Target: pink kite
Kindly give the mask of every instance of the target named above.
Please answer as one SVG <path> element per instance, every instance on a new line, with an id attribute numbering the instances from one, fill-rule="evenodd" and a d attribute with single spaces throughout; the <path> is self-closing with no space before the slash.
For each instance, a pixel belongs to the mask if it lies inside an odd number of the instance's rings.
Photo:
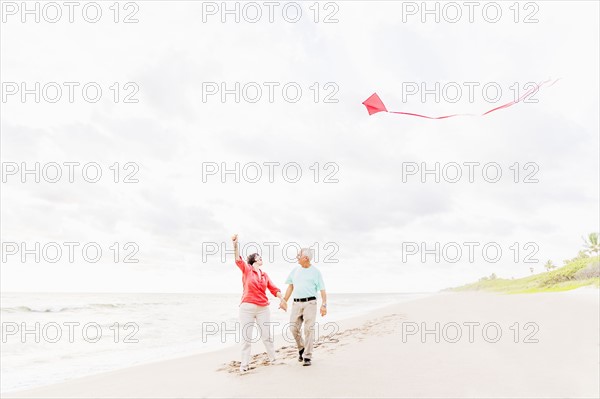
<path id="1" fill-rule="evenodd" d="M 412 113 L 394 111 L 390 111 L 389 112 L 376 92 L 361 104 L 366 106 L 369 116 L 379 112 L 385 112 L 419 117 L 429 119 L 444 119 L 457 116 L 474 116 L 474 114 L 456 114 L 434 117 Z M 480 116 L 484 116 L 501 109 L 507 108 L 519 102 L 528 96 L 532 94 L 551 81 L 551 79 L 549 79 L 536 85 L 536 87 L 528 91 L 517 99 L 517 100 L 509 102 L 505 104 L 492 109 L 480 115 Z M 560 78 L 553 81 L 548 87 L 554 85 Z"/>

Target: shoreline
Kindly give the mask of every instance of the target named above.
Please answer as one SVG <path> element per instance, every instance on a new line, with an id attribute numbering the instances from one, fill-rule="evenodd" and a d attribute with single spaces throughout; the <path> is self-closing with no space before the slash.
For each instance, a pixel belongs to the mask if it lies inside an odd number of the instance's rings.
<path id="1" fill-rule="evenodd" d="M 598 327 L 599 289 L 586 289 L 556 293 L 502 295 L 484 292 L 441 292 L 425 297 L 385 306 L 365 314 L 336 321 L 338 329 L 330 338 L 316 341 L 312 367 L 308 368 L 299 367 L 295 345 L 285 341 L 281 335 L 276 336 L 275 345 L 284 364 L 266 367 L 263 362 L 266 357 L 262 343 L 253 344 L 253 368 L 248 374 L 238 375 L 236 362 L 239 358 L 239 344 L 210 351 L 132 366 L 31 389 L 2 393 L 5 398 L 44 397 L 232 397 L 326 397 L 335 396 L 368 397 L 510 397 L 537 396 L 553 397 L 598 396 L 597 375 L 599 371 Z M 497 323 L 505 338 L 491 344 L 474 333 L 474 342 L 465 341 L 467 329 L 462 327 L 464 336 L 457 342 L 444 341 L 456 326 L 477 323 Z M 302 372 L 316 382 L 300 394 L 285 387 Z M 425 339 L 409 332 L 425 323 L 425 330 L 434 328 L 435 323 L 442 323 L 447 329 L 441 330 L 442 342 L 435 342 L 435 333 L 425 334 Z M 481 373 L 486 367 L 511 374 L 513 378 L 500 387 L 489 374 Z M 385 383 L 397 380 L 400 376 L 411 377 L 413 382 L 395 387 Z M 538 377 L 551 375 L 558 370 L 568 371 L 563 377 L 560 373 L 541 384 Z M 524 329 L 526 323 L 534 323 L 539 330 L 532 336 L 533 329 Z M 469 374 L 477 373 L 479 378 L 468 385 Z M 558 321 L 554 316 L 557 310 L 565 318 Z M 523 342 L 528 335 L 539 342 Z M 497 359 L 496 367 L 488 360 L 486 356 Z M 248 391 L 248 383 L 261 389 Z M 326 319 L 318 317 L 318 321 L 326 323 Z"/>
<path id="2" fill-rule="evenodd" d="M 164 362 L 192 356 L 198 356 L 226 350 L 233 348 L 238 348 L 240 344 L 237 342 L 228 341 L 230 342 L 216 342 L 208 343 L 201 348 L 195 348 L 191 350 L 178 350 L 174 353 L 170 353 L 144 360 L 137 360 L 119 367 L 102 370 L 98 370 L 80 374 L 65 379 L 61 379 L 48 383 L 40 383 L 29 386 L 21 387 L 0 392 L 1 396 L 16 394 L 27 391 L 58 385 L 82 378 L 90 377 L 98 375 L 126 370 L 130 368 Z M 406 298 L 396 299 L 396 302 L 389 302 L 370 308 L 360 309 L 352 314 L 348 315 L 343 313 L 338 319 L 334 313 L 332 322 L 338 323 L 343 320 L 363 317 L 374 311 L 398 304 L 420 299 L 438 294 L 440 292 L 424 292 L 412 293 L 356 293 L 352 294 L 344 293 L 340 295 L 389 295 L 406 296 Z M 275 333 L 276 343 L 281 341 L 281 331 Z M 253 344 L 253 354 L 259 348 L 265 348 L 259 341 L 256 348 Z M 326 319 L 322 319 L 321 324 L 327 323 L 333 317 L 330 316 Z M 289 319 L 289 309 L 286 315 L 286 323 Z M 286 324 L 279 324 L 279 322 L 273 322 L 277 323 L 276 328 Z M 278 311 L 273 308 L 272 312 Z M 226 295 L 232 295 L 228 293 Z"/>

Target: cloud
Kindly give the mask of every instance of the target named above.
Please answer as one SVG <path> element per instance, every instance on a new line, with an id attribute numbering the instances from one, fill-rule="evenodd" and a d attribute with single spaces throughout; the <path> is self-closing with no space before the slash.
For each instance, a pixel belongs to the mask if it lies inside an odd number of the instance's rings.
<path id="1" fill-rule="evenodd" d="M 7 240 L 97 240 L 103 243 L 137 241 L 142 262 L 94 269 L 94 277 L 72 270 L 72 265 L 48 265 L 55 278 L 74 280 L 55 289 L 101 290 L 232 291 L 232 273 L 224 271 L 220 256 L 202 262 L 202 242 L 229 243 L 229 235 L 237 231 L 245 242 L 337 243 L 339 264 L 323 264 L 333 288 L 343 291 L 424 290 L 454 285 L 489 272 L 530 273 L 527 267 L 506 257 L 501 264 L 398 264 L 402 241 L 498 241 L 504 244 L 539 242 L 539 258 L 563 259 L 578 252 L 581 237 L 598 221 L 598 4 L 589 2 L 572 5 L 541 3 L 538 24 L 512 23 L 510 11 L 501 23 L 421 23 L 417 17 L 403 24 L 401 2 L 339 2 L 338 24 L 313 23 L 310 9 L 300 23 L 221 24 L 218 19 L 202 24 L 200 3 L 145 2 L 139 24 L 69 25 L 4 25 L 2 74 L 6 81 L 97 81 L 108 95 L 97 103 L 3 103 L 1 154 L 4 162 L 98 162 L 104 175 L 99 183 L 75 182 L 24 184 L 12 177 L 2 188 L 2 233 Z M 386 114 L 368 115 L 361 103 L 376 90 L 390 109 L 435 115 L 456 112 L 483 112 L 496 105 L 483 99 L 479 90 L 474 102 L 422 101 L 416 95 L 403 102 L 402 83 L 497 82 L 503 87 L 503 101 L 514 97 L 510 85 L 562 76 L 558 83 L 537 93 L 538 103 L 517 105 L 483 117 L 465 117 L 436 121 Z M 402 168 L 408 162 L 443 165 L 466 162 L 499 163 L 504 176 L 498 184 L 485 181 L 478 166 L 474 182 L 422 181 L 418 175 L 403 183 Z M 225 82 L 228 88 L 251 82 L 278 82 L 274 102 L 267 101 L 266 90 L 258 103 L 222 101 L 218 95 L 202 101 L 203 82 Z M 202 165 L 207 162 L 235 164 L 278 162 L 274 183 L 268 182 L 266 167 L 259 183 L 235 182 L 230 174 L 224 184 L 219 173 L 203 182 Z M 2 290 L 48 288 L 44 282 L 30 283 L 31 270 L 3 266 Z M 136 82 L 138 103 L 113 102 L 109 85 Z M 302 87 L 302 98 L 296 103 L 284 100 L 280 89 L 290 81 Z M 298 183 L 287 182 L 282 174 L 283 165 L 294 162 L 301 166 L 302 178 Z M 125 184 L 126 163 L 135 163 L 137 183 Z M 272 265 L 276 276 L 283 278 L 289 264 L 278 261 Z M 323 182 L 332 170 L 324 165 L 335 165 L 336 184 Z M 522 181 L 534 169 L 538 183 L 528 184 Z M 323 102 L 328 93 L 338 102 Z M 114 183 L 116 164 L 120 179 Z M 367 267 L 371 277 L 361 278 Z"/>

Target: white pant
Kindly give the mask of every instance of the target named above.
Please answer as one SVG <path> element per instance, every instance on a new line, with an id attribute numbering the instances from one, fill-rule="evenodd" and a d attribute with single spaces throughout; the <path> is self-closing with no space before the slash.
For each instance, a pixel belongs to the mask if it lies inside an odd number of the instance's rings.
<path id="1" fill-rule="evenodd" d="M 251 349 L 253 338 L 255 322 L 258 323 L 260 336 L 265 346 L 268 356 L 271 361 L 275 360 L 274 338 L 272 332 L 273 327 L 270 324 L 270 310 L 268 306 L 259 306 L 254 304 L 243 302 L 239 308 L 240 331 L 242 340 L 241 363 L 241 367 L 247 367 L 250 361 Z"/>

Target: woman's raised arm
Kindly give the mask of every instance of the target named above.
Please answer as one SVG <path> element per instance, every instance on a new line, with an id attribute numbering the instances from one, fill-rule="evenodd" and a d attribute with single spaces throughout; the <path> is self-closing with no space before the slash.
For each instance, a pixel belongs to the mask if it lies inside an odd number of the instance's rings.
<path id="1" fill-rule="evenodd" d="M 244 274 L 247 271 L 248 265 L 240 258 L 238 244 L 238 236 L 239 235 L 235 234 L 232 236 L 232 240 L 234 248 L 235 263 L 240 269 Z"/>
<path id="2" fill-rule="evenodd" d="M 235 234 L 232 236 L 232 240 L 234 248 L 235 260 L 237 261 L 239 258 L 238 239 L 238 235 L 236 234 Z"/>

